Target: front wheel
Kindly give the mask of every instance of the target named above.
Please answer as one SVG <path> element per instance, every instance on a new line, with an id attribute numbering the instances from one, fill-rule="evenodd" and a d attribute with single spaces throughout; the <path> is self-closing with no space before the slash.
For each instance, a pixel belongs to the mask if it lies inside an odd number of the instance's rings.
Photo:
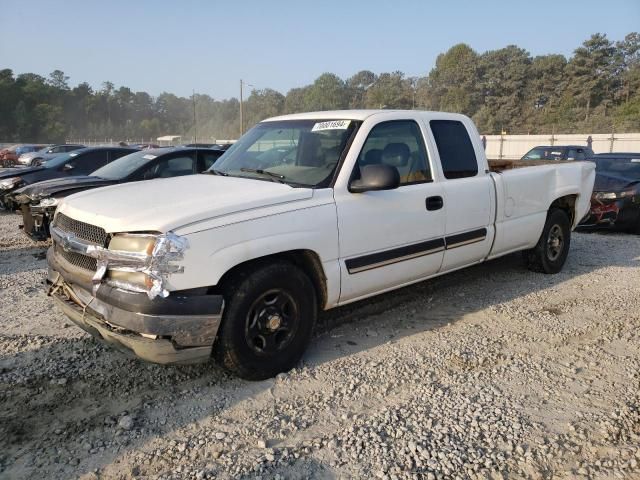
<path id="1" fill-rule="evenodd" d="M 534 248 L 523 252 L 523 256 L 528 268 L 533 271 L 550 274 L 554 274 L 561 271 L 568 255 L 570 246 L 571 226 L 570 219 L 565 211 L 558 209 L 553 209 L 548 212 L 544 228 L 540 238 Z"/>
<path id="2" fill-rule="evenodd" d="M 42 158 L 35 158 L 31 160 L 30 165 L 31 166 L 39 166 L 41 163 Z"/>
<path id="3" fill-rule="evenodd" d="M 295 265 L 285 262 L 277 262 L 258 266 L 254 269 L 241 271 L 227 286 L 225 293 L 226 305 L 220 330 L 214 351 L 217 359 L 225 367 L 239 377 L 249 380 L 260 380 L 272 377 L 281 372 L 289 370 L 297 364 L 310 341 L 317 314 L 317 299 L 315 289 L 309 277 Z"/>

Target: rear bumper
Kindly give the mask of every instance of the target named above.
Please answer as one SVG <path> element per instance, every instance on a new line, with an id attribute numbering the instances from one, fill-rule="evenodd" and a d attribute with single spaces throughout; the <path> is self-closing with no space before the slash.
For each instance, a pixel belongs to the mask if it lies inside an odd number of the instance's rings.
<path id="1" fill-rule="evenodd" d="M 50 295 L 59 309 L 77 325 L 99 340 L 127 354 L 150 362 L 164 364 L 187 364 L 205 362 L 210 358 L 213 346 L 222 317 L 223 301 L 220 295 L 198 295 L 187 292 L 173 292 L 166 298 L 155 297 L 152 301 L 144 294 L 129 293 L 102 284 L 95 297 L 87 287 L 73 281 L 73 273 L 65 270 L 56 260 L 51 247 L 48 252 L 49 269 L 47 281 Z"/>

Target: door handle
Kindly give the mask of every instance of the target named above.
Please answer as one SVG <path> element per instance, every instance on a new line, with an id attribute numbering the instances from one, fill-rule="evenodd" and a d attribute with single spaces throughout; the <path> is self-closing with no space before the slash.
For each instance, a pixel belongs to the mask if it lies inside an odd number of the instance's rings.
<path id="1" fill-rule="evenodd" d="M 441 209 L 443 206 L 443 198 L 440 196 L 432 196 L 426 198 L 426 208 L 428 211 L 432 211 Z"/>

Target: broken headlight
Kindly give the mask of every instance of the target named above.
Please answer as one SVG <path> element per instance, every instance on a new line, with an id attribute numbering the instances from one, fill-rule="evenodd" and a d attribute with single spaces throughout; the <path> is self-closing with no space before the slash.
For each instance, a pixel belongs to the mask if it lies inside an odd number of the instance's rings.
<path id="1" fill-rule="evenodd" d="M 146 292 L 151 299 L 157 295 L 165 297 L 169 294 L 163 285 L 167 274 L 183 272 L 183 268 L 173 262 L 183 258 L 183 253 L 187 246 L 187 240 L 172 233 L 166 234 L 116 234 L 111 240 L 108 247 L 109 255 L 107 255 L 103 264 L 98 264 L 104 268 L 98 273 L 106 273 L 107 282 L 116 287 L 136 292 Z"/>
<path id="2" fill-rule="evenodd" d="M 39 203 L 39 206 L 44 207 L 50 207 L 57 206 L 59 202 L 59 198 L 48 197 L 47 198 L 41 199 Z"/>
<path id="3" fill-rule="evenodd" d="M 21 183 L 22 181 L 21 177 L 10 177 L 12 178 L 5 179 L 0 181 L 0 189 L 6 190 L 9 189 L 13 188 Z"/>

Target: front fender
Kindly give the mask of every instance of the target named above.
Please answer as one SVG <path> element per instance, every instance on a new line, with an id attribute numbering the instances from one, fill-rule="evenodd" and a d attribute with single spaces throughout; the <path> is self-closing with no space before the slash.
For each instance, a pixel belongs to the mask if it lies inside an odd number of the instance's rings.
<path id="1" fill-rule="evenodd" d="M 310 208 L 262 217 L 193 233 L 186 235 L 189 245 L 180 264 L 185 267 L 182 273 L 171 274 L 167 283 L 169 290 L 179 290 L 217 285 L 223 275 L 237 265 L 262 257 L 295 250 L 308 250 L 317 254 L 322 264 L 327 281 L 328 298 L 339 297 L 339 271 L 338 264 L 339 248 L 335 204 L 327 204 Z"/>

